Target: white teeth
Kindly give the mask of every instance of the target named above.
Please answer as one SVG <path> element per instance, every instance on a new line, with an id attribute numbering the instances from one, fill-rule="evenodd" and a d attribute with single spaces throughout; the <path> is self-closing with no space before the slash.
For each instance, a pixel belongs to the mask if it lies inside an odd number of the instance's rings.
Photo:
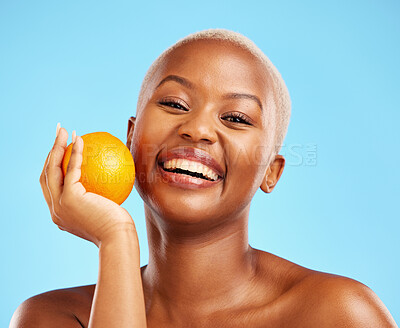
<path id="1" fill-rule="evenodd" d="M 215 181 L 218 179 L 218 174 L 217 174 L 210 168 L 198 162 L 186 160 L 187 159 L 173 159 L 163 163 L 163 167 L 167 169 L 174 169 L 178 168 L 184 170 L 200 173 L 212 180 Z"/>
<path id="2" fill-rule="evenodd" d="M 206 176 L 209 177 L 211 177 L 211 170 L 208 169 L 210 168 L 203 166 L 201 168 L 202 173 L 201 171 L 201 173 Z"/>
<path id="3" fill-rule="evenodd" d="M 192 162 L 189 163 L 188 171 L 194 172 L 198 172 L 198 168 L 196 163 Z"/>
<path id="4" fill-rule="evenodd" d="M 189 168 L 190 162 L 188 160 L 182 159 L 181 158 L 180 167 L 181 169 L 188 170 Z"/>
<path id="5" fill-rule="evenodd" d="M 182 165 L 183 159 L 177 159 L 176 164 L 177 167 L 182 167 Z"/>
<path id="6" fill-rule="evenodd" d="M 200 168 L 201 172 L 204 176 L 208 176 L 208 174 L 207 174 L 209 169 L 207 168 L 209 167 L 201 166 Z"/>
<path id="7" fill-rule="evenodd" d="M 215 181 L 216 180 L 218 179 L 218 175 L 216 173 L 209 171 L 211 172 L 209 172 L 206 174 L 205 175 Z"/>

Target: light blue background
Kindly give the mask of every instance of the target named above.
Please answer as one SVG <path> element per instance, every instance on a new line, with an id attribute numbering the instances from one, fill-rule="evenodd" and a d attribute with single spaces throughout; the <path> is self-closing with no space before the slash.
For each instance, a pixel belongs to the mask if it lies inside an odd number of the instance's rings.
<path id="1" fill-rule="evenodd" d="M 96 246 L 60 230 L 52 223 L 38 180 L 45 159 L 54 141 L 56 124 L 60 122 L 70 133 L 75 128 L 79 134 L 105 130 L 125 141 L 128 117 L 134 114 L 139 86 L 149 65 L 164 49 L 189 33 L 212 27 L 222 27 L 240 32 L 252 39 L 270 58 L 284 77 L 292 96 L 293 112 L 283 152 L 288 161 L 283 176 L 272 194 L 257 193 L 252 207 L 249 231 L 250 244 L 310 268 L 351 277 L 371 287 L 384 302 L 399 323 L 400 319 L 399 209 L 399 113 L 400 3 L 396 1 L 204 1 L 196 3 L 187 1 L 144 2 L 124 1 L 10 1 L 0 0 L 0 69 L 1 215 L 0 326 L 6 327 L 14 311 L 21 302 L 31 296 L 49 290 L 95 283 L 97 279 L 98 255 Z M 132 214 L 139 232 L 142 265 L 147 263 L 148 253 L 142 203 L 135 190 L 123 205 Z M 308 153 L 310 145 L 316 145 L 316 152 Z M 310 161 L 316 154 L 316 163 Z"/>

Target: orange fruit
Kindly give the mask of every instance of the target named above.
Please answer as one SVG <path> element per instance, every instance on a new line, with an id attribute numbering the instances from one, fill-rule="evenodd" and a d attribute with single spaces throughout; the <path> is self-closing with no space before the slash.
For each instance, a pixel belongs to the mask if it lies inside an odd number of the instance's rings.
<path id="1" fill-rule="evenodd" d="M 105 197 L 115 202 L 120 205 L 124 202 L 132 190 L 134 184 L 135 174 L 134 162 L 130 151 L 122 141 L 107 132 L 95 132 L 81 136 L 84 142 L 83 155 L 80 181 L 88 192 L 92 192 Z M 62 163 L 62 170 L 65 177 L 72 150 L 72 142 L 66 149 Z"/>

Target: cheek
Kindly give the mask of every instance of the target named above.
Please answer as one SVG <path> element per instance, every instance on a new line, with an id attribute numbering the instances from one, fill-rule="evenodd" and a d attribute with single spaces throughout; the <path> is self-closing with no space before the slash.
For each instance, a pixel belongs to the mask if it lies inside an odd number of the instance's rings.
<path id="1" fill-rule="evenodd" d="M 162 125 L 162 122 L 159 118 L 155 117 L 155 113 L 153 109 L 149 108 L 145 108 L 141 117 L 137 121 L 134 132 L 133 136 L 132 145 L 132 154 L 136 164 L 139 166 L 147 165 L 150 161 L 153 162 L 159 150 L 162 146 L 162 140 L 166 140 L 164 134 L 165 129 Z"/>
<path id="2" fill-rule="evenodd" d="M 160 135 L 155 131 L 154 124 L 151 124 L 152 120 L 151 116 L 142 114 L 142 116 L 137 120 L 132 139 L 131 151 L 135 164 L 136 174 L 135 187 L 141 189 L 145 188 L 146 183 L 149 179 L 148 174 L 150 168 L 154 167 L 155 160 L 159 149 L 156 138 Z"/>
<path id="3" fill-rule="evenodd" d="M 266 141 L 267 136 L 263 134 L 249 137 L 243 136 L 241 138 L 237 138 L 225 148 L 226 153 L 229 160 L 227 164 L 229 170 L 228 175 L 229 179 L 234 179 L 234 188 L 246 189 L 252 197 L 260 186 L 264 176 L 270 151 L 268 144 Z"/>
<path id="4" fill-rule="evenodd" d="M 239 167 L 244 170 L 249 168 L 262 166 L 266 164 L 271 151 L 270 142 L 268 142 L 268 136 L 267 132 L 262 131 L 258 133 L 239 134 L 233 137 L 230 135 L 229 142 L 224 145 L 225 158 L 229 159 L 229 166 L 235 167 Z"/>

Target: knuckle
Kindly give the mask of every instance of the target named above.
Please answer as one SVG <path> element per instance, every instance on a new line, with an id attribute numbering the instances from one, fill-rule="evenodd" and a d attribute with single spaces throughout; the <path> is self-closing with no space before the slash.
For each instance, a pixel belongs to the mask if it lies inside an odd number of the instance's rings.
<path id="1" fill-rule="evenodd" d="M 47 187 L 48 185 L 48 181 L 49 179 L 48 174 L 45 174 L 43 178 L 43 185 Z"/>
<path id="2" fill-rule="evenodd" d="M 74 159 L 74 163 L 79 162 L 81 155 L 80 151 L 74 147 L 72 148 L 71 157 L 75 158 Z"/>
<path id="3" fill-rule="evenodd" d="M 46 172 L 47 174 L 46 175 L 52 174 L 54 171 L 54 167 L 53 166 L 49 166 L 48 168 L 47 166 Z"/>
<path id="4" fill-rule="evenodd" d="M 65 147 L 59 144 L 55 144 L 53 147 L 54 150 L 63 152 L 65 151 Z"/>
<path id="5" fill-rule="evenodd" d="M 47 168 L 45 167 L 42 171 L 40 177 L 39 176 L 39 181 L 40 183 L 44 183 L 46 182 Z"/>
<path id="6" fill-rule="evenodd" d="M 49 165 L 46 165 L 46 166 L 43 173 L 44 173 L 44 176 L 46 180 L 47 178 L 47 177 L 50 171 L 50 169 Z"/>
<path id="7" fill-rule="evenodd" d="M 54 144 L 51 149 L 50 154 L 51 154 L 58 151 L 58 145 L 56 144 Z"/>

